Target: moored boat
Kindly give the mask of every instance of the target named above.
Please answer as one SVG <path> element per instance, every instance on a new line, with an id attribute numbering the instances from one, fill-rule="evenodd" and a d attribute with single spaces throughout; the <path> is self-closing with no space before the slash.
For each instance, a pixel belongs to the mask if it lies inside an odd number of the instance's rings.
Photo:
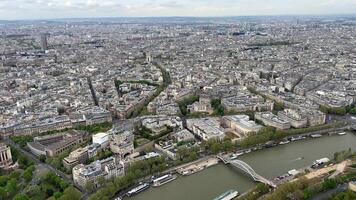
<path id="1" fill-rule="evenodd" d="M 230 190 L 222 194 L 215 198 L 213 199 L 216 200 L 231 200 L 238 196 L 239 194 L 239 192 L 235 190 Z"/>
<path id="2" fill-rule="evenodd" d="M 337 134 L 341 136 L 346 135 L 346 132 L 341 132 Z"/>
<path id="3" fill-rule="evenodd" d="M 319 138 L 323 136 L 320 134 L 313 134 L 309 136 L 312 138 Z"/>
<path id="4" fill-rule="evenodd" d="M 168 174 L 163 176 L 162 176 L 153 180 L 153 186 L 156 187 L 157 187 L 170 182 L 176 179 L 177 177 L 176 175 Z"/>
<path id="5" fill-rule="evenodd" d="M 142 184 L 140 184 L 140 185 L 132 189 L 125 194 L 128 196 L 132 196 L 141 192 L 149 188 L 150 184 L 146 183 Z"/>
<path id="6" fill-rule="evenodd" d="M 282 145 L 290 143 L 290 141 L 288 140 L 283 140 L 278 144 Z"/>

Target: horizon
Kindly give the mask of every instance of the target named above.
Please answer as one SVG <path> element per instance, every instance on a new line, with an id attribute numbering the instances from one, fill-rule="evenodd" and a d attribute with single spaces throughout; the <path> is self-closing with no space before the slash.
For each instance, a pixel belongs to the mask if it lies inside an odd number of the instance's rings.
<path id="1" fill-rule="evenodd" d="M 342 17 L 356 17 L 356 12 L 354 13 L 341 13 L 319 14 L 288 14 L 272 15 L 274 14 L 268 15 L 236 15 L 228 16 L 230 15 L 222 16 L 168 16 L 115 16 L 104 16 L 82 17 L 75 17 L 53 18 L 44 18 L 22 19 L 6 19 L 0 18 L 0 21 L 6 21 L 10 22 L 15 21 L 36 21 L 67 20 L 71 20 L 90 19 L 94 20 L 99 19 L 141 19 L 168 18 L 166 19 L 173 18 L 193 18 L 206 19 L 211 18 L 215 19 L 224 18 L 265 18 L 272 17 L 277 18 L 298 17 L 306 17 L 304 18 L 313 17 L 320 17 L 325 18 L 329 17 L 333 18 Z"/>
<path id="2" fill-rule="evenodd" d="M 305 0 L 296 1 L 290 0 L 238 0 L 234 1 L 230 0 L 198 0 L 194 1 L 182 0 L 123 0 L 119 1 L 111 0 L 47 0 L 4 0 L 0 2 L 0 19 L 9 21 L 18 20 L 35 20 L 58 19 L 103 18 L 142 18 L 165 17 L 197 17 L 201 18 L 208 17 L 226 17 L 249 16 L 305 16 L 356 15 L 356 0 L 316 0 L 312 2 Z"/>

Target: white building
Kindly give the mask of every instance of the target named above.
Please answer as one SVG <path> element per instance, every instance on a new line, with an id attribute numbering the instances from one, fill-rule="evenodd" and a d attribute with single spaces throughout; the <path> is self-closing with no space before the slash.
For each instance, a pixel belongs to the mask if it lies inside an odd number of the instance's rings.
<path id="1" fill-rule="evenodd" d="M 187 128 L 190 130 L 199 137 L 206 141 L 207 141 L 211 139 L 215 139 L 222 140 L 225 136 L 224 130 L 220 125 L 220 121 L 216 118 L 204 118 L 200 119 L 188 119 L 187 122 Z"/>
<path id="2" fill-rule="evenodd" d="M 99 144 L 102 148 L 104 148 L 108 145 L 109 141 L 109 134 L 105 133 L 98 133 L 92 136 L 92 142 L 95 143 Z"/>
<path id="3" fill-rule="evenodd" d="M 99 182 L 98 181 L 100 177 L 102 177 L 107 180 L 108 179 L 116 177 L 123 176 L 124 174 L 124 163 L 121 161 L 117 161 L 114 157 L 110 157 L 105 159 L 101 160 L 94 161 L 94 162 L 88 165 L 79 164 L 72 169 L 73 176 L 73 180 L 75 184 L 79 185 L 84 188 L 90 182 L 94 184 L 96 186 L 98 186 Z"/>
<path id="4" fill-rule="evenodd" d="M 222 120 L 225 125 L 226 126 L 234 131 L 238 132 L 236 133 L 246 134 L 254 132 L 258 132 L 264 126 L 255 123 L 254 121 L 250 120 L 249 116 L 245 115 L 235 115 L 231 116 L 224 116 L 222 119 Z"/>

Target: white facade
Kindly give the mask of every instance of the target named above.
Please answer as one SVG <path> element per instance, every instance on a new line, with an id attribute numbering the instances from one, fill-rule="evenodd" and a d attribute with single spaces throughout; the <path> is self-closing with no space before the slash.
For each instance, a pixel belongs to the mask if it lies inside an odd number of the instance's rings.
<path id="1" fill-rule="evenodd" d="M 98 133 L 94 135 L 93 134 L 92 139 L 93 143 L 97 143 L 98 144 L 102 146 L 100 147 L 106 147 L 108 145 L 109 139 L 109 134 L 105 133 Z"/>

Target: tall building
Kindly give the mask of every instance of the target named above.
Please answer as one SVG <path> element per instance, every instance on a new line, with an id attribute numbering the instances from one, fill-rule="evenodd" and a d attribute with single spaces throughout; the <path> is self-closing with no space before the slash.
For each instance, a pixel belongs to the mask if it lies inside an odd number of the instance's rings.
<path id="1" fill-rule="evenodd" d="M 13 163 L 10 147 L 9 147 L 5 144 L 4 143 L 0 143 L 0 168 L 5 168 L 5 169 L 10 167 Z"/>
<path id="2" fill-rule="evenodd" d="M 40 43 L 41 41 L 40 45 L 41 43 L 41 49 L 43 50 L 47 50 L 48 49 L 48 45 L 47 38 L 48 34 L 44 33 L 45 34 L 41 34 L 40 39 L 41 39 Z"/>

